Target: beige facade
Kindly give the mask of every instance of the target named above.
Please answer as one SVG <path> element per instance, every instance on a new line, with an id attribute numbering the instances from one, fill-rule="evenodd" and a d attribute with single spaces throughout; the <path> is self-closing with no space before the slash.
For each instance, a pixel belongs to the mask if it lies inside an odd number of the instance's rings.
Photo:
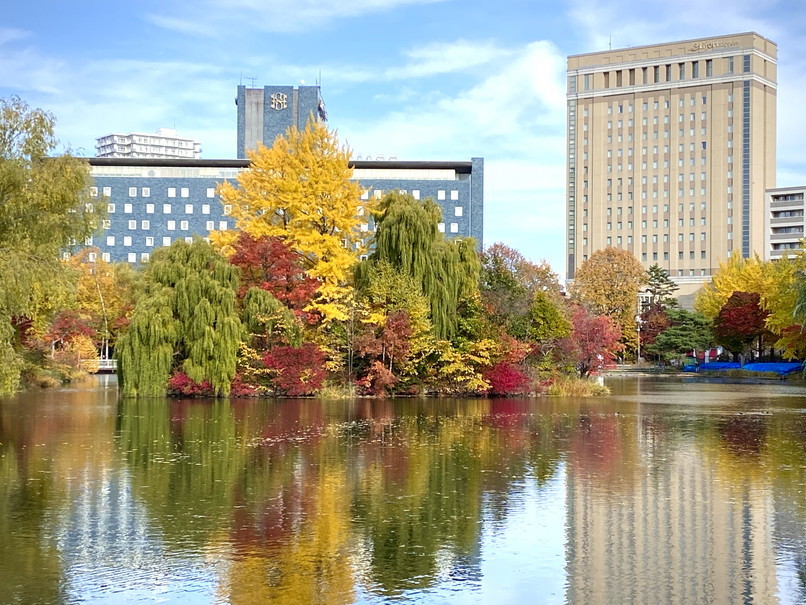
<path id="1" fill-rule="evenodd" d="M 766 192 L 765 200 L 766 208 L 766 230 L 765 260 L 777 260 L 788 254 L 793 254 L 803 249 L 802 242 L 804 235 L 804 211 L 806 207 L 806 186 L 771 189 Z"/>
<path id="2" fill-rule="evenodd" d="M 634 460 L 626 450 L 608 472 L 590 472 L 589 465 L 602 463 L 571 458 L 568 468 L 566 550 L 567 602 L 600 605 L 631 603 L 663 603 L 684 605 L 694 603 L 779 603 L 773 540 L 775 505 L 769 490 L 741 475 L 748 471 L 736 459 L 713 452 L 702 452 L 682 441 L 676 448 L 661 445 L 658 434 L 647 433 L 638 442 Z"/>
<path id="3" fill-rule="evenodd" d="M 765 190 L 775 185 L 777 46 L 754 32 L 716 37 L 570 56 L 568 60 L 568 93 L 567 276 L 572 280 L 578 267 L 595 251 L 611 246 L 631 251 L 646 269 L 657 262 L 681 287 L 679 295 L 692 294 L 731 254 L 765 253 Z"/>

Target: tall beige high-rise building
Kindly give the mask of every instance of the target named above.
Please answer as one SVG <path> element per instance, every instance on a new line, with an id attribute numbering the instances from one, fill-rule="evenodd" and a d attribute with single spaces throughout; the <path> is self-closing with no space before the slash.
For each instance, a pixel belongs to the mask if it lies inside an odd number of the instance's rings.
<path id="1" fill-rule="evenodd" d="M 611 246 L 631 251 L 645 268 L 657 263 L 681 286 L 680 295 L 692 294 L 730 255 L 764 255 L 764 190 L 775 186 L 777 45 L 754 32 L 569 56 L 568 61 L 568 95 L 567 273 L 569 280 L 593 252 Z"/>

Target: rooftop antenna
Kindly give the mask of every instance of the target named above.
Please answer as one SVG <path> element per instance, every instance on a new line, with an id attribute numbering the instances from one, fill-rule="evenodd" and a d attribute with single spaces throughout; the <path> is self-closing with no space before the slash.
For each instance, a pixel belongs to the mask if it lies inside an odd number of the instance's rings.
<path id="1" fill-rule="evenodd" d="M 609 38 L 609 50 L 612 50 L 612 35 L 610 35 Z"/>

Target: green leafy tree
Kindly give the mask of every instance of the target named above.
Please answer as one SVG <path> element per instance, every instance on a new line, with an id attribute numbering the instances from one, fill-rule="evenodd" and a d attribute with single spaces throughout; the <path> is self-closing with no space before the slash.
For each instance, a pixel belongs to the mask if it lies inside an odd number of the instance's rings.
<path id="1" fill-rule="evenodd" d="M 481 255 L 482 268 L 480 288 L 483 302 L 494 324 L 508 329 L 510 334 L 519 338 L 523 337 L 524 320 L 536 296 L 540 293 L 553 300 L 560 300 L 561 290 L 558 276 L 545 261 L 538 264 L 532 263 L 517 251 L 501 243 L 496 243 L 485 250 Z"/>
<path id="2" fill-rule="evenodd" d="M 359 314 L 359 325 L 356 336 L 356 342 L 361 343 L 359 354 L 365 365 L 378 357 L 384 357 L 385 346 L 372 354 L 373 347 L 366 345 L 376 342 L 381 345 L 386 333 L 388 339 L 401 331 L 389 324 L 390 318 L 397 316 L 392 324 L 400 324 L 400 313 L 406 316 L 407 346 L 405 354 L 381 360 L 398 379 L 413 380 L 418 372 L 418 363 L 433 346 L 434 339 L 431 333 L 430 310 L 429 303 L 413 277 L 397 270 L 388 261 L 380 260 L 366 265 L 360 288 L 357 293 L 357 310 Z M 368 368 L 358 367 L 362 374 Z"/>
<path id="3" fill-rule="evenodd" d="M 168 380 L 173 372 L 180 371 L 196 383 L 209 382 L 216 396 L 227 396 L 235 374 L 238 349 L 242 334 L 242 325 L 236 313 L 235 305 L 238 282 L 237 268 L 231 265 L 206 242 L 197 238 L 191 244 L 179 239 L 169 247 L 156 250 L 144 273 L 145 291 L 138 301 L 128 330 L 119 340 L 117 355 L 119 362 L 119 378 L 124 396 L 163 396 L 166 392 Z"/>
<path id="4" fill-rule="evenodd" d="M 441 218 L 441 210 L 433 200 L 417 201 L 410 195 L 393 192 L 386 195 L 381 202 L 376 218 L 375 249 L 368 264 L 359 267 L 358 277 L 360 286 L 371 264 L 384 260 L 397 270 L 412 277 L 428 300 L 430 308 L 430 316 L 435 336 L 440 339 L 450 339 L 456 334 L 458 320 L 457 310 L 463 298 L 474 296 L 478 290 L 480 263 L 475 248 L 475 242 L 472 238 L 447 241 L 437 228 Z"/>
<path id="5" fill-rule="evenodd" d="M 12 393 L 19 385 L 21 362 L 13 319 L 28 318 L 43 331 L 59 306 L 41 304 L 44 300 L 58 298 L 58 294 L 71 291 L 73 284 L 59 260 L 60 252 L 93 233 L 102 207 L 101 201 L 88 195 L 90 179 L 88 163 L 67 154 L 47 157 L 56 145 L 53 116 L 45 111 L 31 108 L 18 97 L 0 100 L 0 276 L 0 393 Z"/>

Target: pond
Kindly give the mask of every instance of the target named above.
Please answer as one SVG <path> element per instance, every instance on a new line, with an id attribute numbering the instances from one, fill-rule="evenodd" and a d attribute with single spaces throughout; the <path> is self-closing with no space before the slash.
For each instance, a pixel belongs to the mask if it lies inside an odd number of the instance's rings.
<path id="1" fill-rule="evenodd" d="M 0 603 L 524 603 L 806 603 L 806 388 L 782 383 L 740 385 L 687 382 L 678 379 L 612 378 L 610 397 L 585 399 L 234 400 L 118 400 L 114 377 L 102 377 L 81 388 L 30 392 L 0 401 Z"/>

